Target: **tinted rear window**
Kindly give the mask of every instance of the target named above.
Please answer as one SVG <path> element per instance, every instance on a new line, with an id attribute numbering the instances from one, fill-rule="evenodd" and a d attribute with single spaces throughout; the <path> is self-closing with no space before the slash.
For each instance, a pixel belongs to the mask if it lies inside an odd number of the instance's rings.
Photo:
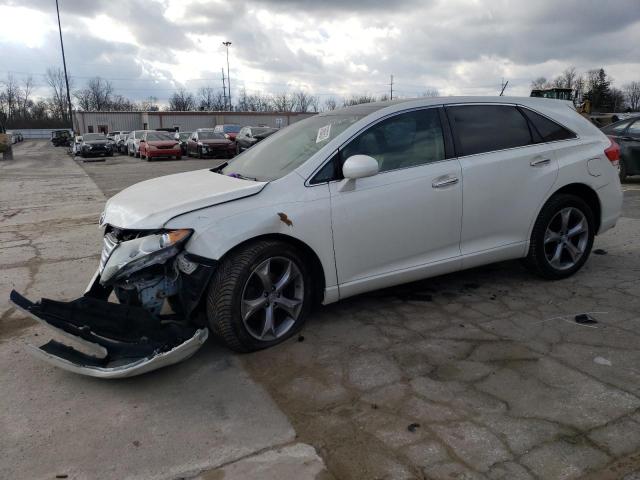
<path id="1" fill-rule="evenodd" d="M 528 145 L 533 143 L 528 123 L 518 109 L 512 106 L 496 105 L 467 105 L 461 106 L 448 107 L 447 111 L 457 134 L 459 155 L 470 155 Z"/>
<path id="2" fill-rule="evenodd" d="M 546 142 L 576 138 L 575 134 L 557 123 L 539 114 L 528 109 L 524 108 L 522 110 L 532 124 L 534 128 L 539 135 L 542 142 Z"/>

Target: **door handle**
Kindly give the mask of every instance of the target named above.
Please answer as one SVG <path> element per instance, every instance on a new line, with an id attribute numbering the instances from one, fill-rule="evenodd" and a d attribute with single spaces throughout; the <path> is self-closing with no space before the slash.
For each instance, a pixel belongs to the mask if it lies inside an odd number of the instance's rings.
<path id="1" fill-rule="evenodd" d="M 458 177 L 444 177 L 446 178 L 441 178 L 433 182 L 432 185 L 433 188 L 443 188 L 452 185 L 456 184 L 460 181 Z"/>
<path id="2" fill-rule="evenodd" d="M 540 158 L 542 159 L 537 159 L 530 162 L 530 166 L 534 167 L 547 165 L 551 163 L 551 160 L 547 158 Z"/>

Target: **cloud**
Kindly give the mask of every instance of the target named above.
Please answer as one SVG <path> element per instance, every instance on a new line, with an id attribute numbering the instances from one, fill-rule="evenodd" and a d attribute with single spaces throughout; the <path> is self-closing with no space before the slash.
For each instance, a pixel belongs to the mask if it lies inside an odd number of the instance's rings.
<path id="1" fill-rule="evenodd" d="M 86 2 L 79 0 L 59 0 L 69 66 L 78 86 L 95 74 L 112 80 L 116 92 L 137 100 L 152 95 L 165 100 L 174 88 L 182 85 L 194 90 L 202 86 L 221 87 L 221 69 L 226 67 L 225 39 L 233 42 L 229 51 L 233 93 L 239 88 L 272 92 L 303 88 L 321 96 L 388 92 L 390 75 L 394 74 L 396 94 L 410 96 L 435 87 L 445 94 L 496 94 L 503 77 L 509 81 L 508 94 L 528 95 L 530 80 L 541 75 L 553 77 L 572 64 L 581 72 L 602 66 L 612 72 L 617 84 L 640 79 L 640 61 L 636 47 L 640 42 L 640 11 L 636 0 L 618 0 L 613 4 L 592 0 L 490 0 L 401 0 L 391 3 L 386 0 L 247 0 L 241 2 L 194 0 L 113 0 L 109 2 Z M 49 0 L 0 0 L 0 8 L 37 12 L 39 39 L 29 42 L 22 36 L 0 36 L 5 68 L 19 72 L 43 73 L 49 65 L 60 63 L 55 10 Z M 33 17 L 21 12 L 23 29 L 28 30 Z"/>

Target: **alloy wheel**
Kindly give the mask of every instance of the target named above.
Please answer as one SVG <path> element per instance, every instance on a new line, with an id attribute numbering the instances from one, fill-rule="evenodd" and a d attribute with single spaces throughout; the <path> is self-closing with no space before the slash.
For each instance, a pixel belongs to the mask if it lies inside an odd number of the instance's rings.
<path id="1" fill-rule="evenodd" d="M 589 239 L 589 227 L 588 222 L 584 214 L 579 209 L 572 207 L 564 207 L 553 216 L 546 229 L 544 239 L 544 250 L 546 258 L 550 265 L 559 270 L 566 270 L 575 266 L 584 255 Z"/>
<path id="2" fill-rule="evenodd" d="M 259 264 L 250 274 L 244 286 L 241 301 L 241 315 L 243 323 L 248 333 L 257 340 L 264 341 L 272 341 L 284 336 L 295 324 L 301 315 L 304 299 L 304 279 L 300 270 L 293 260 L 283 257 L 270 257 Z"/>

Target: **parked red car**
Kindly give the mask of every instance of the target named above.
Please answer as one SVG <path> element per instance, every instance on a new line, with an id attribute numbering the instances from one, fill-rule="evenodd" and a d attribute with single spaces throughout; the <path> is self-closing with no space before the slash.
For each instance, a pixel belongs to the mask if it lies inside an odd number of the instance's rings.
<path id="1" fill-rule="evenodd" d="M 181 160 L 182 152 L 179 142 L 176 141 L 170 133 L 158 131 L 146 131 L 140 141 L 139 147 L 140 157 L 149 161 L 155 158 L 169 158 L 174 157 L 178 160 Z"/>
<path id="2" fill-rule="evenodd" d="M 195 156 L 199 158 L 210 157 L 215 157 L 222 156 L 228 158 L 232 158 L 235 153 L 235 143 L 226 137 L 221 133 L 217 133 L 211 130 L 197 129 L 187 143 L 187 156 Z"/>

